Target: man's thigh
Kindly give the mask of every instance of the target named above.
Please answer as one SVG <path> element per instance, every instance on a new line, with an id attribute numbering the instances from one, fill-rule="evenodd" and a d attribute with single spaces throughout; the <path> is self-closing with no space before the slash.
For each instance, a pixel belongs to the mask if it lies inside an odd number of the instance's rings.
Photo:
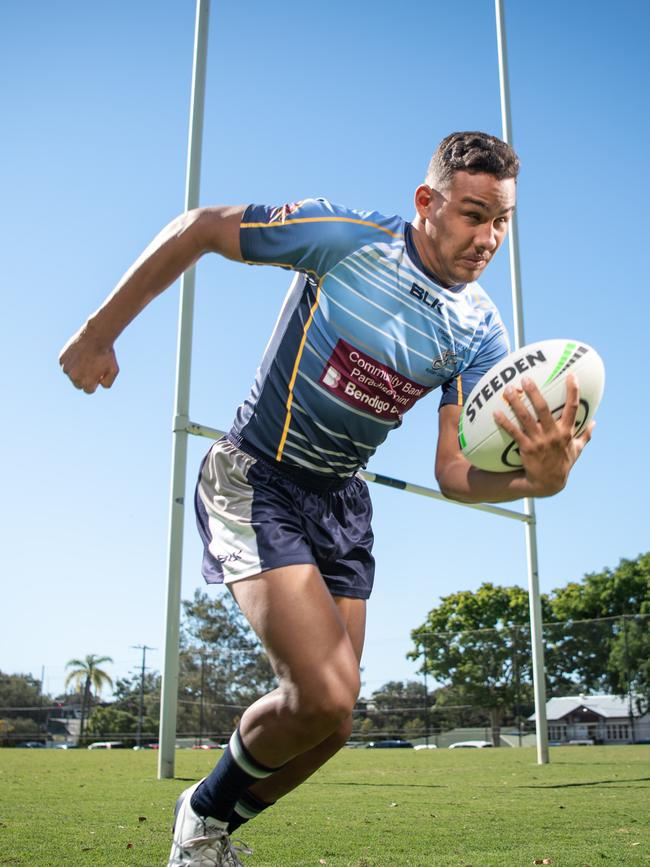
<path id="1" fill-rule="evenodd" d="M 364 645 L 366 622 L 366 601 L 363 599 L 359 599 L 344 597 L 334 597 L 334 599 L 339 615 L 343 621 L 357 659 L 360 664 Z"/>
<path id="2" fill-rule="evenodd" d="M 298 684 L 303 688 L 311 682 L 316 686 L 319 676 L 336 679 L 353 686 L 358 677 L 359 662 L 363 646 L 365 623 L 365 600 L 332 596 L 317 568 L 311 564 L 288 566 L 265 572 L 255 577 L 230 583 L 228 587 L 243 613 L 264 645 L 276 673 L 280 679 Z"/>

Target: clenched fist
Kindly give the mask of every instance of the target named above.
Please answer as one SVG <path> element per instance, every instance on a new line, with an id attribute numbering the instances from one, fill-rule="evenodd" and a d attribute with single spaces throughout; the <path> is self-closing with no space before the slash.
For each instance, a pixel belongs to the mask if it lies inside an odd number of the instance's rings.
<path id="1" fill-rule="evenodd" d="M 64 373 L 69 377 L 75 387 L 89 394 L 93 394 L 99 385 L 109 389 L 119 373 L 119 369 L 112 343 L 101 336 L 91 322 L 87 322 L 66 344 L 60 354 L 59 361 Z"/>

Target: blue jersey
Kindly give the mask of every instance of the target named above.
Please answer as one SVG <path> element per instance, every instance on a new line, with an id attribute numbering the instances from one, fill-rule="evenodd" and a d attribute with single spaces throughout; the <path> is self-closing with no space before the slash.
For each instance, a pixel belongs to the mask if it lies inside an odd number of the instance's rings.
<path id="1" fill-rule="evenodd" d="M 249 264 L 272 264 L 296 271 L 248 398 L 239 408 L 229 437 L 236 445 L 290 468 L 333 480 L 349 477 L 364 466 L 391 430 L 401 424 L 403 414 L 432 389 L 442 387 L 442 403 L 460 404 L 476 382 L 509 350 L 506 332 L 494 304 L 477 282 L 444 289 L 424 267 L 413 242 L 411 225 L 400 217 L 347 209 L 319 198 L 277 208 L 249 205 L 243 217 L 240 231 L 241 255 Z"/>

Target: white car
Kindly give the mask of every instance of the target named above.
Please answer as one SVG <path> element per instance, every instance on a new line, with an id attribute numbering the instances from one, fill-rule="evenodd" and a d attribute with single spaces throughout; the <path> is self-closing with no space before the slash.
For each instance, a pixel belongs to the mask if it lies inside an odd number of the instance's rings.
<path id="1" fill-rule="evenodd" d="M 415 750 L 434 750 L 438 747 L 434 744 L 419 744 L 414 747 Z"/>
<path id="2" fill-rule="evenodd" d="M 458 742 L 454 743 L 449 746 L 449 749 L 466 748 L 491 748 L 492 744 L 484 740 L 467 740 L 469 741 Z"/>

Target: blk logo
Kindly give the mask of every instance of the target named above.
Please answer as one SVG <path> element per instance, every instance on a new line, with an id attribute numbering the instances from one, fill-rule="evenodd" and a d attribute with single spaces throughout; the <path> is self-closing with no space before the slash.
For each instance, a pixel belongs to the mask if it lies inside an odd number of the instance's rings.
<path id="1" fill-rule="evenodd" d="M 220 554 L 216 555 L 217 561 L 221 564 L 229 562 L 233 562 L 242 560 L 242 549 L 237 550 L 228 554 Z"/>
<path id="2" fill-rule="evenodd" d="M 413 296 L 432 310 L 440 310 L 443 305 L 440 299 L 436 298 L 425 289 L 414 282 L 411 287 L 409 294 Z"/>

